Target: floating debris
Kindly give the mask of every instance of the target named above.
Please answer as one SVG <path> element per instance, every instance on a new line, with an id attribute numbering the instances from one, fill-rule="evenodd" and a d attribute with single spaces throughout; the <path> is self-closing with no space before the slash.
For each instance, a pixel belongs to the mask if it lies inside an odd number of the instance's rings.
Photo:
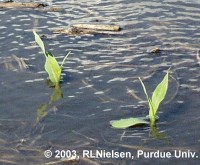
<path id="1" fill-rule="evenodd" d="M 148 51 L 150 53 L 160 53 L 161 51 L 161 49 L 157 48 L 153 48 Z"/>
<path id="2" fill-rule="evenodd" d="M 197 50 L 196 59 L 197 57 L 197 62 L 200 66 L 200 50 Z"/>
<path id="3" fill-rule="evenodd" d="M 59 12 L 63 10 L 62 8 L 50 7 L 50 8 L 39 10 L 42 12 Z"/>
<path id="4" fill-rule="evenodd" d="M 119 31 L 120 31 L 120 27 L 116 25 L 108 25 L 92 24 L 76 24 L 74 25 L 70 28 L 66 28 L 65 30 L 65 28 L 53 30 L 53 33 L 61 34 L 72 35 L 76 35 L 93 34 L 111 34 L 111 35 L 115 34 L 119 34 L 118 30 Z"/>
<path id="5" fill-rule="evenodd" d="M 38 3 L 23 3 L 8 1 L 9 2 L 0 3 L 0 8 L 37 8 L 46 7 L 47 5 L 48 4 Z"/>
<path id="6" fill-rule="evenodd" d="M 29 68 L 29 66 L 28 66 L 23 58 L 20 58 L 15 55 L 11 55 L 13 56 L 2 58 L 0 58 L 1 59 L 0 66 L 3 65 L 6 69 L 7 70 L 17 71 L 19 70 L 23 71 Z"/>
<path id="7" fill-rule="evenodd" d="M 90 29 L 94 30 L 107 31 L 119 31 L 120 29 L 121 28 L 117 25 L 111 25 L 97 24 L 76 24 L 72 26 L 79 29 Z"/>

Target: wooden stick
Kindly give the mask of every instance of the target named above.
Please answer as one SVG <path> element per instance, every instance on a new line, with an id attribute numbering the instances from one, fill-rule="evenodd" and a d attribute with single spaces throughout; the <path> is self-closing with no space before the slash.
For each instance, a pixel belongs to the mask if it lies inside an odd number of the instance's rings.
<path id="1" fill-rule="evenodd" d="M 91 29 L 95 30 L 108 31 L 119 31 L 120 29 L 120 27 L 116 25 L 106 25 L 100 24 L 102 25 L 98 24 L 76 24 L 72 26 L 78 29 Z"/>
<path id="2" fill-rule="evenodd" d="M 79 28 L 81 29 L 74 27 L 66 29 L 58 29 L 52 30 L 54 34 L 55 33 L 60 34 L 73 35 L 71 36 L 75 35 L 79 35 L 94 34 L 102 34 L 113 35 L 120 34 L 119 32 L 113 31 L 108 31 L 89 29 L 83 29 Z"/>
<path id="3" fill-rule="evenodd" d="M 48 6 L 46 4 L 38 3 L 24 3 L 12 2 L 9 2 L 5 3 L 0 3 L 0 8 L 36 8 Z"/>

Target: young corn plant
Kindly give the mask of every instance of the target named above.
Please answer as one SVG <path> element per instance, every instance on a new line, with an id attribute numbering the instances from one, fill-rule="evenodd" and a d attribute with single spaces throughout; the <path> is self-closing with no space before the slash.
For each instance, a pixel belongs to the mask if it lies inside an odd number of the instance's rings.
<path id="1" fill-rule="evenodd" d="M 51 52 L 48 51 L 48 53 L 45 49 L 44 43 L 43 42 L 40 37 L 36 32 L 37 31 L 33 31 L 33 35 L 34 33 L 36 43 L 38 44 L 42 51 L 44 55 L 46 60 L 45 63 L 44 67 L 49 76 L 49 78 L 53 86 L 55 86 L 59 85 L 60 80 L 61 76 L 62 69 L 63 65 L 65 62 L 67 58 L 70 53 L 70 52 L 65 56 L 60 66 L 57 61 Z"/>
<path id="2" fill-rule="evenodd" d="M 160 104 L 164 99 L 166 95 L 168 87 L 168 79 L 169 75 L 168 70 L 164 78 L 157 86 L 154 91 L 152 95 L 152 98 L 149 97 L 147 93 L 146 88 L 144 84 L 140 78 L 139 79 L 143 88 L 145 95 L 146 95 L 149 107 L 149 112 L 150 124 L 151 128 L 153 126 L 155 126 L 156 122 L 158 109 Z M 111 127 L 122 129 L 132 126 L 140 124 L 149 124 L 145 117 L 141 117 L 137 118 L 132 118 L 116 120 L 110 122 L 110 124 L 113 126 Z"/>
<path id="3" fill-rule="evenodd" d="M 161 83 L 158 84 L 152 95 L 152 96 L 151 100 L 146 90 L 146 88 L 144 84 L 140 78 L 139 79 L 141 83 L 145 94 L 149 105 L 149 113 L 150 123 L 151 125 L 155 125 L 156 123 L 157 112 L 160 104 L 164 99 L 166 95 L 168 87 L 168 80 L 169 74 L 168 71 L 164 78 L 161 82 Z"/>

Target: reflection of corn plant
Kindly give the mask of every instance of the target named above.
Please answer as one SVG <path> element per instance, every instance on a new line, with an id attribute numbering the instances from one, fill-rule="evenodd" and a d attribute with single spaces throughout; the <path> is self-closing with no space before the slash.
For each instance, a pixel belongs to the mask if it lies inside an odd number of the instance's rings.
<path id="1" fill-rule="evenodd" d="M 155 125 L 156 121 L 156 117 L 158 109 L 160 104 L 164 99 L 165 98 L 168 87 L 168 71 L 164 78 L 157 86 L 153 93 L 151 100 L 148 95 L 144 84 L 140 78 L 139 79 L 141 83 L 145 94 L 147 98 L 147 100 L 149 104 L 149 111 L 150 125 L 153 126 Z M 142 118 L 131 118 L 118 120 L 112 121 L 110 122 L 113 127 L 116 128 L 126 128 L 134 125 L 141 124 L 148 124 L 144 117 Z"/>
<path id="2" fill-rule="evenodd" d="M 45 47 L 43 42 L 39 36 L 35 31 L 33 31 L 35 38 L 35 40 L 39 46 L 42 50 L 43 54 L 44 54 L 46 59 L 45 66 L 44 66 L 47 73 L 48 73 L 49 77 L 49 78 L 54 86 L 58 85 L 60 81 L 61 73 L 63 64 L 64 64 L 66 59 L 70 52 L 67 54 L 63 60 L 61 65 L 59 65 L 57 61 L 51 52 L 46 52 Z"/>
<path id="3" fill-rule="evenodd" d="M 38 109 L 37 114 L 37 121 L 36 121 L 37 123 L 43 119 L 44 117 L 48 115 L 48 114 L 52 109 L 52 107 L 51 107 L 53 103 L 54 103 L 63 97 L 63 93 L 62 90 L 59 85 L 56 85 L 54 89 L 54 91 L 49 102 L 47 103 L 42 104 Z"/>

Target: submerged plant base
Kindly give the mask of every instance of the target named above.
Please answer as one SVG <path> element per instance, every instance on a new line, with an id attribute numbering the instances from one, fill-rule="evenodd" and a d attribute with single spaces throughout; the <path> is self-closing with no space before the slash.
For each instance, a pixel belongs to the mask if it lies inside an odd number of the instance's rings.
<path id="1" fill-rule="evenodd" d="M 152 125 L 151 127 L 150 125 L 150 129 L 149 136 L 154 138 L 157 139 L 166 139 L 167 141 L 168 138 L 166 134 L 164 133 L 160 133 L 157 128 L 156 125 Z"/>

